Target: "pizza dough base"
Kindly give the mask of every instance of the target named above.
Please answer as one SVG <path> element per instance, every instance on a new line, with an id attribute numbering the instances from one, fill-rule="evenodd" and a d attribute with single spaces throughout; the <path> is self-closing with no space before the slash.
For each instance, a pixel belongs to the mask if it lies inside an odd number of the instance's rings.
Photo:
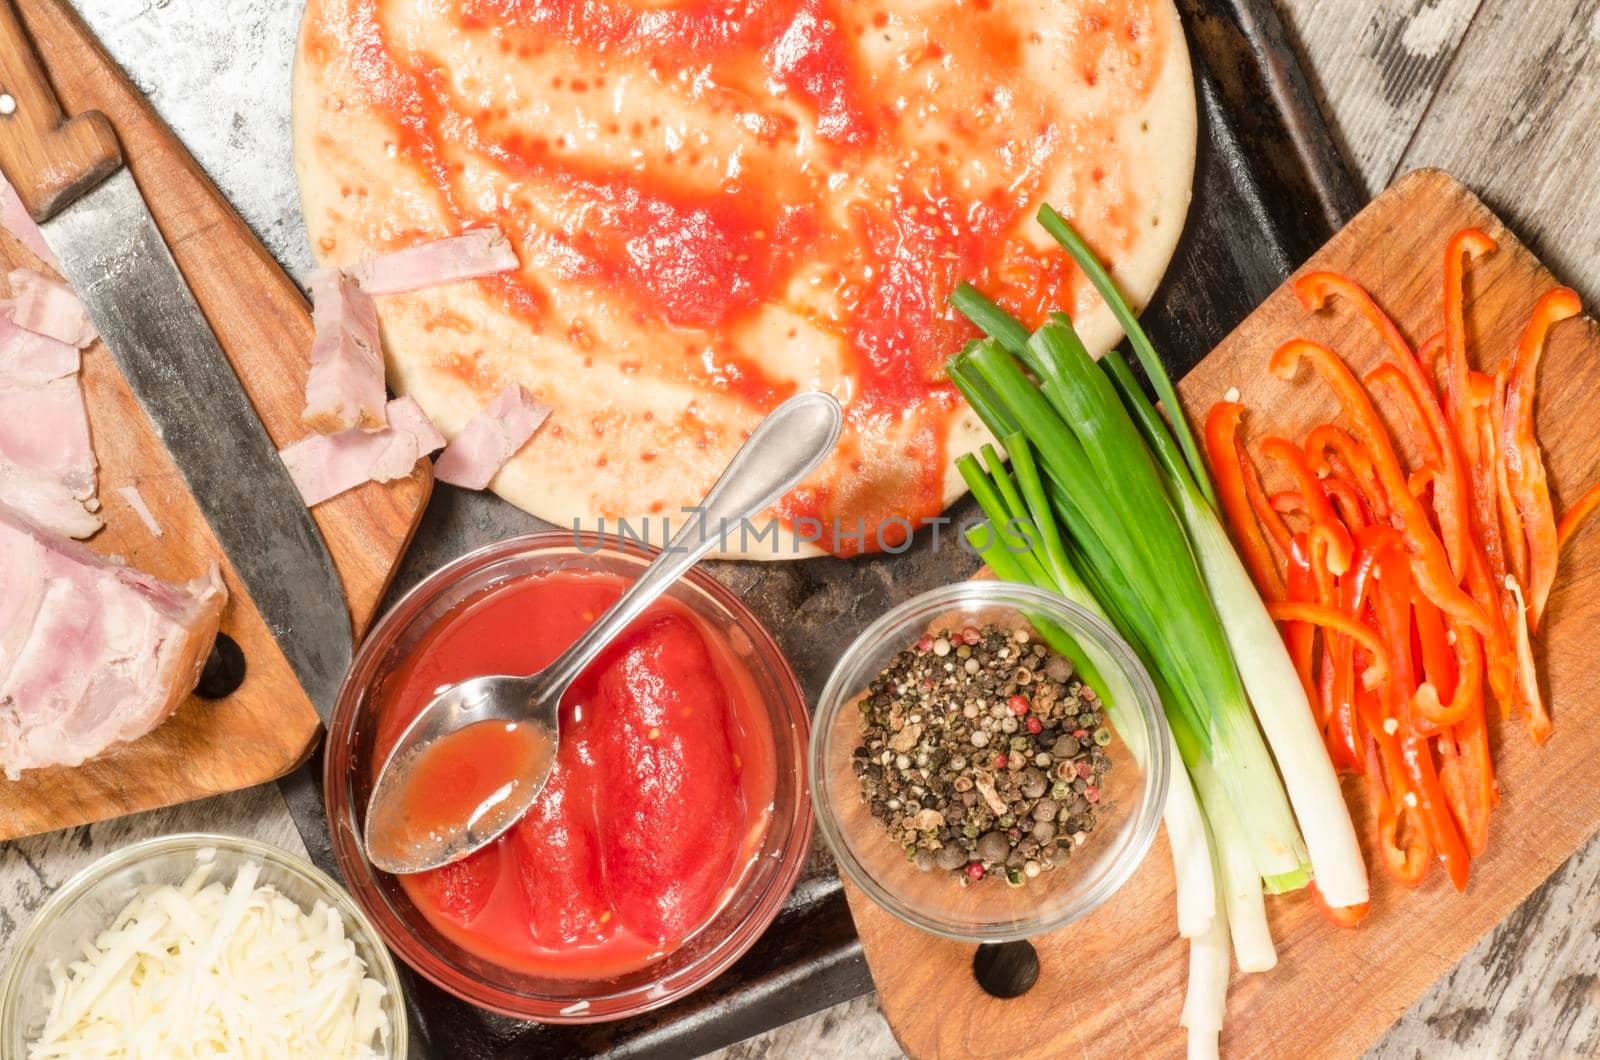
<path id="1" fill-rule="evenodd" d="M 665 543 L 663 519 L 681 523 L 680 509 L 705 493 L 759 414 L 691 379 L 641 376 L 637 365 L 596 353 L 608 349 L 605 313 L 585 304 L 581 291 L 556 292 L 555 317 L 583 318 L 594 326 L 587 332 L 536 332 L 477 284 L 463 283 L 378 299 L 390 386 L 397 394 L 414 396 L 446 436 L 453 437 L 503 383 L 517 380 L 556 410 L 545 430 L 498 474 L 490 487 L 506 500 L 558 526 L 595 528 L 598 515 L 614 534 L 618 515 L 649 528 L 653 544 Z M 348 72 L 307 58 L 316 48 L 304 29 L 294 77 L 293 123 L 297 173 L 314 254 L 325 264 L 350 265 L 373 253 L 455 231 L 435 189 L 397 159 L 388 122 L 344 101 L 352 94 Z M 1167 21 L 1166 59 L 1146 106 L 1123 116 L 1116 139 L 1125 149 L 1118 171 L 1136 181 L 1138 201 L 1149 222 L 1130 252 L 1113 262 L 1113 275 L 1136 308 L 1148 303 L 1176 248 L 1190 200 L 1196 145 L 1196 111 L 1191 69 L 1182 27 L 1171 0 L 1159 0 L 1154 10 Z M 827 389 L 848 403 L 853 386 L 832 336 L 813 334 L 780 309 L 761 315 L 741 345 L 762 349 L 762 372 L 805 388 Z M 945 507 L 966 492 L 953 460 L 991 439 L 977 416 L 964 406 L 948 418 L 942 491 Z M 1109 310 L 1097 300 L 1075 322 L 1089 351 L 1098 357 L 1123 338 Z M 815 474 L 838 494 L 874 486 L 874 477 L 897 474 L 892 454 L 863 478 L 840 455 Z M 784 559 L 823 554 L 815 545 L 786 539 L 783 548 L 734 536 L 718 552 L 729 557 Z M 459 39 L 436 44 L 439 60 L 467 90 L 476 87 L 477 57 L 451 54 Z M 1049 31 L 1028 57 L 1041 85 L 1059 80 L 1066 95 L 1084 90 L 1050 67 Z M 505 193 L 492 170 L 477 172 L 470 165 L 461 183 L 488 202 Z M 915 453 L 919 442 L 888 422 L 873 441 L 885 453 Z M 1024 4 L 1028 24 L 1048 26 L 1073 4 L 1045 0 Z M 1059 172 L 1047 180 L 1044 201 L 1069 202 L 1075 175 Z M 1050 241 L 1029 215 L 1009 237 L 1045 247 Z M 310 0 L 306 28 L 321 8 L 335 8 L 355 0 Z M 904 474 L 917 472 L 907 457 Z"/>

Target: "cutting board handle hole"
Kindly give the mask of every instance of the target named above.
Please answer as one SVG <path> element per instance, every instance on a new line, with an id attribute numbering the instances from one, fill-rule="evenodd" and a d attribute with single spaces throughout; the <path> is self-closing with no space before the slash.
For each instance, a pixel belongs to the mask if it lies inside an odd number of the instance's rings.
<path id="1" fill-rule="evenodd" d="M 973 974 L 980 987 L 991 996 L 1003 999 L 1020 997 L 1033 987 L 1038 979 L 1040 967 L 1037 951 L 1031 943 L 1024 941 L 979 945 L 973 960 Z"/>
<path id="2" fill-rule="evenodd" d="M 240 645 L 227 634 L 219 632 L 203 670 L 195 691 L 198 696 L 207 699 L 220 699 L 230 695 L 242 685 L 246 671 L 246 660 Z"/>

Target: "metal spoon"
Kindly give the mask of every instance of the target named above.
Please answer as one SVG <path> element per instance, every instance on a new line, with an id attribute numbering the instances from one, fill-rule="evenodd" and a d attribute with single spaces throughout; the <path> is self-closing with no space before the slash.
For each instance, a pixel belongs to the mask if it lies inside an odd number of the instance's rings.
<path id="1" fill-rule="evenodd" d="M 789 399 L 762 420 L 673 539 L 612 606 L 554 662 L 531 676 L 481 676 L 442 688 L 404 732 L 385 761 L 369 798 L 364 830 L 367 855 L 375 867 L 396 874 L 418 873 L 456 861 L 493 841 L 519 819 L 538 796 L 552 768 L 559 739 L 558 705 L 567 688 L 613 639 L 742 520 L 759 514 L 803 479 L 834 449 L 842 426 L 840 403 L 827 393 L 808 392 Z M 499 789 L 466 820 L 447 826 L 436 824 L 421 835 L 412 834 L 404 797 L 405 782 L 429 745 L 466 727 L 486 720 L 532 726 L 546 753 L 532 755 L 525 775 Z"/>

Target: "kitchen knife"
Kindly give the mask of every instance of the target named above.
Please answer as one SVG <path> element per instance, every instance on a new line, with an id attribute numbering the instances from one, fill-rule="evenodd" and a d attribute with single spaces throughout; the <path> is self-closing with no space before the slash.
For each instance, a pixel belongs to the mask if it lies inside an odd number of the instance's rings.
<path id="1" fill-rule="evenodd" d="M 137 399 L 171 454 L 214 533 L 315 708 L 326 720 L 352 655 L 352 632 L 342 587 L 323 540 L 231 366 L 181 274 L 123 161 L 117 137 L 103 113 L 89 112 L 66 118 L 11 0 L 0 0 L 0 168 L 34 219 Z"/>

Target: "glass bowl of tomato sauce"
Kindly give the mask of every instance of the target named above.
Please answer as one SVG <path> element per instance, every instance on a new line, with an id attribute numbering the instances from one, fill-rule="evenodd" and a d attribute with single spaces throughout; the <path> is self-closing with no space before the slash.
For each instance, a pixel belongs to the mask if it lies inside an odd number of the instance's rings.
<path id="1" fill-rule="evenodd" d="M 554 660 L 647 565 L 654 551 L 594 535 L 550 530 L 501 542 L 462 557 L 426 578 L 378 622 L 358 651 L 329 723 L 323 780 L 334 851 L 352 894 L 395 954 L 425 977 L 471 1003 L 512 1016 L 554 1023 L 594 1022 L 631 1016 L 666 1004 L 709 982 L 740 956 L 772 921 L 797 879 L 811 836 L 811 817 L 805 767 L 809 720 L 800 686 L 773 638 L 734 594 L 701 570 L 692 570 L 625 633 L 562 700 L 560 745 L 551 779 L 528 814 L 490 847 L 440 870 L 398 878 L 369 864 L 360 841 L 370 789 L 387 750 L 441 685 L 484 673 L 532 673 Z"/>

